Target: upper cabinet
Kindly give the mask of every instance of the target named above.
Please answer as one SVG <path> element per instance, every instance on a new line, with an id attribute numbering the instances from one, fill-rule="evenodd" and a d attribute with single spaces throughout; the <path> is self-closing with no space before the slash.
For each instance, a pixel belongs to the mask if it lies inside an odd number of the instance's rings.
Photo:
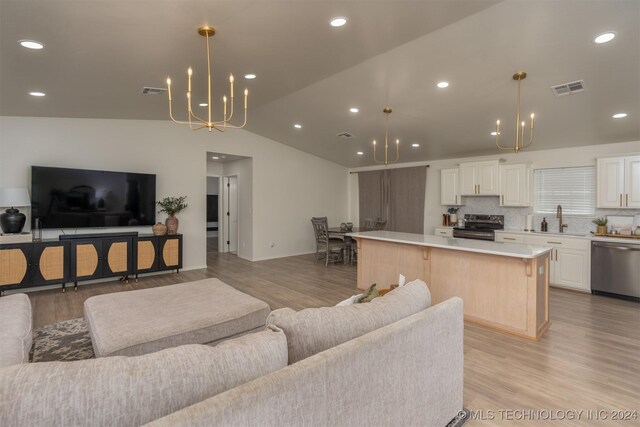
<path id="1" fill-rule="evenodd" d="M 632 208 L 636 209 L 640 208 L 640 156 L 628 156 L 624 157 L 601 158 L 597 160 L 597 208 Z"/>
<path id="2" fill-rule="evenodd" d="M 530 184 L 530 171 L 527 164 L 509 164 L 509 165 L 500 165 L 500 206 L 504 206 L 523 207 L 530 206 L 530 198 L 529 194 Z"/>
<path id="3" fill-rule="evenodd" d="M 461 163 L 459 168 L 460 190 L 460 195 L 464 196 L 483 195 L 500 196 L 499 185 L 499 160 L 492 160 L 490 161 L 485 161 L 465 163 Z"/>
<path id="4" fill-rule="evenodd" d="M 441 205 L 462 205 L 462 202 L 459 190 L 459 169 L 457 168 L 441 169 Z"/>

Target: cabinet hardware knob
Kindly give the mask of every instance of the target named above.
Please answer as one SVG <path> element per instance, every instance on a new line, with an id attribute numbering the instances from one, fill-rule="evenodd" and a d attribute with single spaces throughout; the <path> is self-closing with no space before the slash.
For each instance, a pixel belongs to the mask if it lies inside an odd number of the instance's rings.
<path id="1" fill-rule="evenodd" d="M 552 244 L 560 244 L 561 246 L 562 242 L 552 241 L 547 241 L 547 243 Z"/>

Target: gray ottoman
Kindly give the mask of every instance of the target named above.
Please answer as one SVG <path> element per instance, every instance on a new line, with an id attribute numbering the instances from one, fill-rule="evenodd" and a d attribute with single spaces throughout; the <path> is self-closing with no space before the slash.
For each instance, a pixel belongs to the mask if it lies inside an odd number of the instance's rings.
<path id="1" fill-rule="evenodd" d="M 264 329 L 266 318 L 270 312 L 268 304 L 233 288 L 217 279 L 207 279 L 198 281 L 156 288 L 115 293 L 91 297 L 84 302 L 85 317 L 89 330 L 94 351 L 96 357 L 120 355 L 131 356 L 146 354 L 168 348 L 189 344 L 209 344 L 247 333 Z"/>
<path id="2" fill-rule="evenodd" d="M 7 296 L 0 298 L 0 367 L 23 363 L 29 362 L 29 354 L 32 344 L 32 313 L 30 300 L 26 294 L 21 293 Z"/>

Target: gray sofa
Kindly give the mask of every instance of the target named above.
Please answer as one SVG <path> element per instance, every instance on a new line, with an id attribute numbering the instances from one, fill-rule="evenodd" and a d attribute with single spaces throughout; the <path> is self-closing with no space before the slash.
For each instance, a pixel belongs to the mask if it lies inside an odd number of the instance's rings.
<path id="1" fill-rule="evenodd" d="M 444 426 L 462 410 L 463 380 L 463 323 L 462 300 L 454 298 L 429 308 L 430 296 L 425 284 L 411 283 L 369 303 L 352 306 L 301 310 L 277 310 L 271 314 L 266 330 L 226 341 L 216 346 L 188 345 L 136 357 L 117 356 L 76 362 L 56 362 L 14 365 L 0 369 L 0 426 L 39 425 L 55 426 L 94 425 L 208 426 L 215 425 L 251 426 L 316 425 L 397 425 Z"/>

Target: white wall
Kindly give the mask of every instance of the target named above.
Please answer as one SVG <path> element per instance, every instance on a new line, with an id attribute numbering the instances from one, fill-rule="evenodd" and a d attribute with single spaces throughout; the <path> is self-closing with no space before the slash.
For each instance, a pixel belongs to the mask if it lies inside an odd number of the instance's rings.
<path id="1" fill-rule="evenodd" d="M 343 222 L 348 212 L 348 173 L 346 168 L 243 130 L 230 130 L 224 133 L 200 131 L 195 132 L 167 121 L 113 120 L 20 117 L 0 117 L 0 187 L 17 186 L 30 187 L 30 165 L 36 165 L 152 173 L 157 174 L 157 197 L 186 195 L 189 207 L 180 214 L 180 232 L 184 234 L 184 264 L 186 269 L 204 267 L 206 263 L 205 216 L 205 203 L 207 167 L 206 155 L 208 151 L 253 157 L 251 213 L 252 211 L 252 233 L 247 242 L 246 257 L 253 260 L 279 257 L 315 251 L 313 235 L 309 220 L 313 215 L 327 215 L 337 223 Z M 269 241 L 277 242 L 274 248 L 269 247 Z M 54 231 L 50 235 L 58 236 L 59 232 Z"/>
<path id="2" fill-rule="evenodd" d="M 424 165 L 431 165 L 427 170 L 427 184 L 425 206 L 425 217 L 424 230 L 425 234 L 432 234 L 434 227 L 441 225 L 442 215 L 447 210 L 440 203 L 440 170 L 444 168 L 456 167 L 462 162 L 492 159 L 504 159 L 506 163 L 529 163 L 532 169 L 595 165 L 595 159 L 601 157 L 614 156 L 640 152 L 640 141 L 620 143 L 537 151 L 523 151 L 518 154 L 503 152 L 490 156 L 459 158 L 402 164 L 401 167 L 406 167 Z M 357 179 L 350 179 L 349 202 L 350 206 L 349 211 L 352 222 L 358 223 L 359 219 L 358 212 L 358 186 Z M 380 167 L 352 169 L 353 171 L 381 169 Z M 514 210 L 518 208 L 502 208 Z"/>

